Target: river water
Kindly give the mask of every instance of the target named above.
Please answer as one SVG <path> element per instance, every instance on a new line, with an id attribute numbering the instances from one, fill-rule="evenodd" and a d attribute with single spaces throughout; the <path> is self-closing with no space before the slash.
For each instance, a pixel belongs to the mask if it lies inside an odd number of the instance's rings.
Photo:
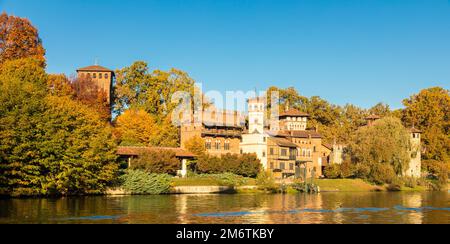
<path id="1" fill-rule="evenodd" d="M 429 192 L 423 193 L 413 192 L 385 193 L 366 192 L 364 193 L 323 193 L 315 195 L 296 194 L 247 194 L 225 195 L 177 195 L 155 196 L 117 196 L 79 197 L 55 199 L 0 199 L 0 223 L 92 223 L 163 224 L 206 224 L 210 223 L 223 224 L 235 223 L 242 224 L 309 224 L 334 223 L 338 224 L 369 223 L 393 223 L 428 224 L 441 223 L 450 224 L 450 192 Z"/>

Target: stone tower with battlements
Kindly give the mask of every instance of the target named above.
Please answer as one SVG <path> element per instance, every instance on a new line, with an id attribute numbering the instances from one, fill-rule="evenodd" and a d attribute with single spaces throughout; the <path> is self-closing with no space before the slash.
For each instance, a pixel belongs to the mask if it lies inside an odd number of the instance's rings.
<path id="1" fill-rule="evenodd" d="M 421 177 L 421 131 L 413 127 L 413 128 L 410 129 L 410 139 L 411 143 L 410 156 L 410 161 L 409 166 L 405 173 L 405 175 L 410 177 L 419 178 Z"/>

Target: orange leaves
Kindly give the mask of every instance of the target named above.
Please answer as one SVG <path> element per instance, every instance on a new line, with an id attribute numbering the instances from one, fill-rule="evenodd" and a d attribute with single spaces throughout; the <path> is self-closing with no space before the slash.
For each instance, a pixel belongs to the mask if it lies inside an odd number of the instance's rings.
<path id="1" fill-rule="evenodd" d="M 34 57 L 42 61 L 44 61 L 45 50 L 42 45 L 42 42 L 38 34 L 38 30 L 26 19 L 14 16 L 9 16 L 5 13 L 0 15 L 0 64 L 3 64 L 5 61 L 28 57 Z M 45 66 L 44 62 L 41 63 Z"/>

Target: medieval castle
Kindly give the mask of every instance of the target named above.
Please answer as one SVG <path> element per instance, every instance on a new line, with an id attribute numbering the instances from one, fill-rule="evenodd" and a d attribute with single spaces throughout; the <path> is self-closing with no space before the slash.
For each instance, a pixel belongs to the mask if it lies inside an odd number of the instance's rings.
<path id="1" fill-rule="evenodd" d="M 186 161 L 196 156 L 188 152 L 185 147 L 187 141 L 194 137 L 203 138 L 207 152 L 212 155 L 219 156 L 229 153 L 233 154 L 254 153 L 260 160 L 264 170 L 272 173 L 274 177 L 280 179 L 305 177 L 309 178 L 323 177 L 324 168 L 332 164 L 343 164 L 342 156 L 345 146 L 341 145 L 328 145 L 322 141 L 322 136 L 317 129 L 308 129 L 308 123 L 309 115 L 295 109 L 287 109 L 279 114 L 278 118 L 267 121 L 266 116 L 266 102 L 264 97 L 257 97 L 248 100 L 248 125 L 245 121 L 246 117 L 237 111 L 224 111 L 220 110 L 206 111 L 194 116 L 201 116 L 200 123 L 191 123 L 180 125 L 180 142 L 181 148 L 164 148 L 162 149 L 175 151 L 177 155 L 183 163 L 180 172 L 182 176 L 186 175 Z M 77 73 L 79 78 L 88 78 L 95 82 L 98 88 L 107 93 L 108 103 L 112 103 L 113 81 L 115 76 L 114 71 L 97 65 L 77 69 Z M 411 157 L 409 168 L 405 173 L 406 176 L 415 177 L 421 177 L 421 132 L 413 128 L 410 130 L 411 142 Z M 121 147 L 118 152 L 120 156 L 129 158 L 138 156 L 143 148 Z M 372 126 L 380 117 L 374 115 L 367 117 L 367 126 Z"/>

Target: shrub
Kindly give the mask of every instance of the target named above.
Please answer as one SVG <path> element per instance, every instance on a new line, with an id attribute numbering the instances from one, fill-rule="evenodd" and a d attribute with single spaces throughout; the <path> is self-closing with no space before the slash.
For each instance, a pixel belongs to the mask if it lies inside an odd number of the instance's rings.
<path id="1" fill-rule="evenodd" d="M 278 188 L 273 177 L 270 173 L 265 171 L 261 171 L 258 175 L 256 179 L 256 183 L 257 183 L 259 189 L 268 191 L 275 192 L 279 189 Z"/>
<path id="2" fill-rule="evenodd" d="M 146 194 L 155 195 L 167 193 L 170 191 L 171 176 L 167 174 L 150 174 L 142 170 L 127 170 L 126 174 L 120 177 L 123 183 L 122 184 L 123 189 L 132 194 Z"/>
<path id="3" fill-rule="evenodd" d="M 368 179 L 369 180 L 374 183 L 379 185 L 384 183 L 391 184 L 395 179 L 397 177 L 394 170 L 392 166 L 387 164 L 374 164 L 371 169 L 371 172 Z"/>
<path id="4" fill-rule="evenodd" d="M 165 174 L 176 175 L 181 166 L 181 164 L 175 153 L 170 151 L 149 150 L 138 158 L 132 160 L 130 169 L 134 169 L 143 170 L 149 173 L 161 174 Z"/>
<path id="5" fill-rule="evenodd" d="M 219 183 L 220 185 L 233 186 L 237 186 L 244 185 L 248 182 L 247 181 L 243 176 L 241 176 L 231 173 L 225 173 L 221 174 L 205 175 L 200 175 L 200 177 L 204 177 L 216 179 Z"/>
<path id="6" fill-rule="evenodd" d="M 248 184 L 248 178 L 230 173 L 226 173 L 222 174 L 192 174 L 186 178 L 179 179 L 174 179 L 175 184 L 179 186 L 183 186 L 187 185 L 192 186 L 208 185 L 233 186 L 239 186 Z"/>
<path id="7" fill-rule="evenodd" d="M 367 179 L 369 176 L 371 171 L 369 166 L 364 164 L 357 164 L 354 169 L 354 176 L 357 178 L 363 179 Z"/>
<path id="8" fill-rule="evenodd" d="M 333 165 L 326 167 L 325 171 L 324 175 L 325 173 L 326 178 L 333 179 L 337 179 L 341 177 L 341 174 L 340 165 L 337 164 L 333 164 Z"/>
<path id="9" fill-rule="evenodd" d="M 248 154 L 238 155 L 226 154 L 221 157 L 217 157 L 208 155 L 204 155 L 200 156 L 197 162 L 197 172 L 205 174 L 214 174 L 231 173 L 242 176 L 247 177 L 253 178 L 257 176 L 261 168 L 260 160 L 253 154 Z"/>
<path id="10" fill-rule="evenodd" d="M 418 180 L 416 178 L 412 177 L 406 177 L 406 176 L 401 179 L 405 187 L 414 188 L 418 186 Z"/>

